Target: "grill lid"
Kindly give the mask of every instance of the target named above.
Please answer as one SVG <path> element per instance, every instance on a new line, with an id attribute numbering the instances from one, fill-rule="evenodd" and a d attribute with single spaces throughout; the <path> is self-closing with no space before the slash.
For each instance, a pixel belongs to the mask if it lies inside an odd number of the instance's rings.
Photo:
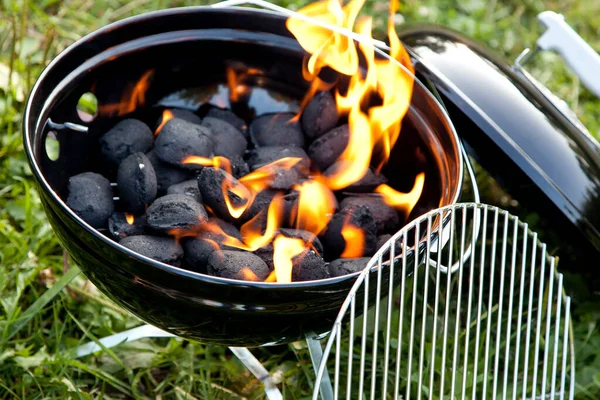
<path id="1" fill-rule="evenodd" d="M 512 67 L 472 41 L 457 33 L 438 26 L 421 25 L 401 31 L 400 37 L 415 59 L 415 68 L 433 83 L 445 104 L 460 136 L 464 140 L 470 154 L 522 203 L 537 211 L 543 206 L 553 218 L 563 221 L 586 239 L 583 244 L 589 249 L 600 251 L 600 146 L 565 105 L 534 79 L 517 63 Z"/>

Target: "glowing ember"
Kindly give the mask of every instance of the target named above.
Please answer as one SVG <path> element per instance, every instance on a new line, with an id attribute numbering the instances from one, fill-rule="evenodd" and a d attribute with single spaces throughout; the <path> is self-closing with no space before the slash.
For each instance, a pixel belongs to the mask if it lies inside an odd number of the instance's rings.
<path id="1" fill-rule="evenodd" d="M 134 223 L 134 215 L 129 213 L 126 213 L 125 216 L 126 220 L 129 225 L 133 225 Z"/>
<path id="2" fill-rule="evenodd" d="M 150 80 L 153 74 L 154 70 L 149 70 L 143 74 L 139 81 L 123 93 L 120 103 L 103 105 L 99 106 L 99 113 L 103 115 L 111 116 L 115 115 L 120 116 L 128 114 L 134 111 L 139 107 L 145 105 L 145 96 L 148 89 Z"/>
<path id="3" fill-rule="evenodd" d="M 389 205 L 397 209 L 402 210 L 408 215 L 412 210 L 420 198 L 423 189 L 425 178 L 425 173 L 419 173 L 416 178 L 414 185 L 410 192 L 404 193 L 399 192 L 389 186 L 384 184 L 377 187 L 375 191 L 383 196 L 384 201 Z"/>
<path id="4" fill-rule="evenodd" d="M 293 258 L 305 251 L 305 244 L 302 239 L 290 238 L 280 235 L 278 235 L 273 242 L 274 252 L 273 258 L 274 264 L 274 269 L 276 277 L 276 281 L 282 283 L 288 283 L 292 281 Z"/>
<path id="5" fill-rule="evenodd" d="M 166 123 L 174 117 L 172 112 L 168 110 L 164 110 L 163 112 L 162 119 L 160 124 L 156 130 L 154 134 L 156 136 L 158 135 Z"/>

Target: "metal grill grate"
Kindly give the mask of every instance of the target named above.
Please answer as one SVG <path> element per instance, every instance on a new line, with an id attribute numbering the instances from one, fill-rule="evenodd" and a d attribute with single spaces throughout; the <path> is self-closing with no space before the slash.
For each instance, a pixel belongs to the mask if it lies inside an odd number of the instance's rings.
<path id="1" fill-rule="evenodd" d="M 572 398 L 574 389 L 573 346 L 570 328 L 570 298 L 564 295 L 562 275 L 556 272 L 555 260 L 525 223 L 495 207 L 472 203 L 441 208 L 421 217 L 396 234 L 375 256 L 360 276 L 343 306 L 329 337 L 318 372 L 313 398 L 358 399 L 466 399 L 489 398 L 515 399 Z M 436 221 L 444 221 L 441 236 Z"/>

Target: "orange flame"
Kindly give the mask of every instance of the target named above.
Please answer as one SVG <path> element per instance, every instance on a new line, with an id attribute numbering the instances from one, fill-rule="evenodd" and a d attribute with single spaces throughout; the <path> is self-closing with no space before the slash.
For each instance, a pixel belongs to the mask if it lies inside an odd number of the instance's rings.
<path id="1" fill-rule="evenodd" d="M 425 173 L 419 173 L 416 178 L 414 185 L 410 192 L 404 193 L 399 192 L 387 185 L 383 184 L 378 186 L 375 190 L 375 192 L 381 194 L 385 202 L 392 207 L 405 211 L 408 216 L 421 196 L 424 185 L 425 177 Z"/>
<path id="2" fill-rule="evenodd" d="M 254 251 L 259 249 L 269 244 L 272 240 L 281 225 L 283 214 L 283 206 L 284 208 L 283 198 L 280 194 L 276 194 L 271 202 L 267 211 L 267 222 L 265 232 L 261 232 L 262 225 L 257 223 L 261 217 L 264 210 L 242 226 L 240 232 L 243 238 L 246 247 L 245 250 Z"/>
<path id="3" fill-rule="evenodd" d="M 263 166 L 240 178 L 239 181 L 247 187 L 255 192 L 259 192 L 269 187 L 273 181 L 278 170 L 282 168 L 285 169 L 291 169 L 302 160 L 302 158 L 292 157 L 285 157 Z"/>
<path id="4" fill-rule="evenodd" d="M 157 136 L 168 121 L 174 118 L 174 117 L 173 113 L 169 110 L 164 109 L 163 113 L 160 125 L 159 125 L 154 134 L 154 136 Z"/>
<path id="5" fill-rule="evenodd" d="M 345 248 L 343 252 L 340 257 L 343 258 L 355 258 L 360 257 L 364 254 L 365 237 L 364 232 L 359 228 L 345 221 L 342 227 L 341 232 L 345 242 Z"/>
<path id="6" fill-rule="evenodd" d="M 299 255 L 305 251 L 305 244 L 302 239 L 294 238 L 289 238 L 282 235 L 278 235 L 273 242 L 274 252 L 273 258 L 276 281 L 282 283 L 288 283 L 292 281 L 293 258 Z"/>
<path id="7" fill-rule="evenodd" d="M 126 221 L 129 225 L 133 225 L 134 223 L 134 215 L 129 213 L 126 213 L 125 215 Z"/>
<path id="8" fill-rule="evenodd" d="M 296 213 L 296 229 L 305 230 L 317 235 L 325 228 L 335 212 L 336 204 L 336 200 L 333 194 L 323 183 L 318 180 L 310 180 L 294 187 L 299 193 L 298 202 Z"/>
<path id="9" fill-rule="evenodd" d="M 261 281 L 258 277 L 251 269 L 247 267 L 243 267 L 239 272 L 239 275 L 246 281 Z"/>
<path id="10" fill-rule="evenodd" d="M 226 66 L 226 74 L 227 84 L 229 91 L 229 100 L 232 102 L 236 102 L 239 100 L 239 96 L 245 94 L 248 89 L 246 85 L 243 82 L 247 76 L 251 76 L 262 75 L 262 71 L 258 69 L 254 68 L 250 68 L 242 66 Z"/>
<path id="11" fill-rule="evenodd" d="M 212 158 L 208 158 L 199 156 L 188 156 L 182 160 L 182 164 L 195 164 L 207 167 L 221 168 L 231 175 L 232 173 L 232 169 L 230 160 L 224 157 L 220 156 L 216 156 Z"/>
<path id="12" fill-rule="evenodd" d="M 144 73 L 137 83 L 136 83 L 124 92 L 119 103 L 103 105 L 99 106 L 99 113 L 103 115 L 114 116 L 112 115 L 122 116 L 130 113 L 136 110 L 136 108 L 145 104 L 145 96 L 149 86 L 150 79 L 155 71 L 151 69 Z"/>

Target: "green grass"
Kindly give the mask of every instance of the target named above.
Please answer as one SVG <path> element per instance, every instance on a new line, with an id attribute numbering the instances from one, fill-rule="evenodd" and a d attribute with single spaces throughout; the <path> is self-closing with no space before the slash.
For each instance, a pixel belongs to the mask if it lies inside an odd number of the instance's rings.
<path id="1" fill-rule="evenodd" d="M 0 6 L 0 398 L 130 398 L 262 398 L 262 387 L 226 349 L 173 339 L 148 340 L 120 347 L 113 351 L 79 360 L 68 359 L 68 350 L 80 343 L 137 326 L 139 321 L 110 302 L 81 276 L 77 276 L 61 291 L 61 284 L 66 281 L 62 250 L 46 219 L 25 160 L 21 139 L 21 122 L 25 98 L 42 69 L 53 57 L 79 37 L 107 23 L 142 12 L 193 3 L 155 0 L 117 0 L 27 1 L 3 0 Z M 400 6 L 405 22 L 428 21 L 449 26 L 486 43 L 511 61 L 526 47 L 532 47 L 540 32 L 535 16 L 539 11 L 551 9 L 564 13 L 569 21 L 594 48 L 600 49 L 600 2 L 589 0 L 549 1 L 407 0 Z M 586 91 L 554 54 L 541 54 L 528 67 L 536 77 L 567 102 L 596 137 L 600 137 L 600 102 Z M 577 309 L 576 338 L 578 399 L 600 399 L 600 340 L 598 303 Z M 306 349 L 300 344 L 260 350 L 255 353 L 279 379 L 286 398 L 305 398 L 310 394 L 313 376 Z M 386 2 L 369 1 L 365 11 L 377 16 L 375 27 L 381 32 L 385 22 Z M 301 7 L 305 0 L 283 0 L 278 3 L 291 8 Z M 58 294 L 50 301 L 52 287 Z"/>

